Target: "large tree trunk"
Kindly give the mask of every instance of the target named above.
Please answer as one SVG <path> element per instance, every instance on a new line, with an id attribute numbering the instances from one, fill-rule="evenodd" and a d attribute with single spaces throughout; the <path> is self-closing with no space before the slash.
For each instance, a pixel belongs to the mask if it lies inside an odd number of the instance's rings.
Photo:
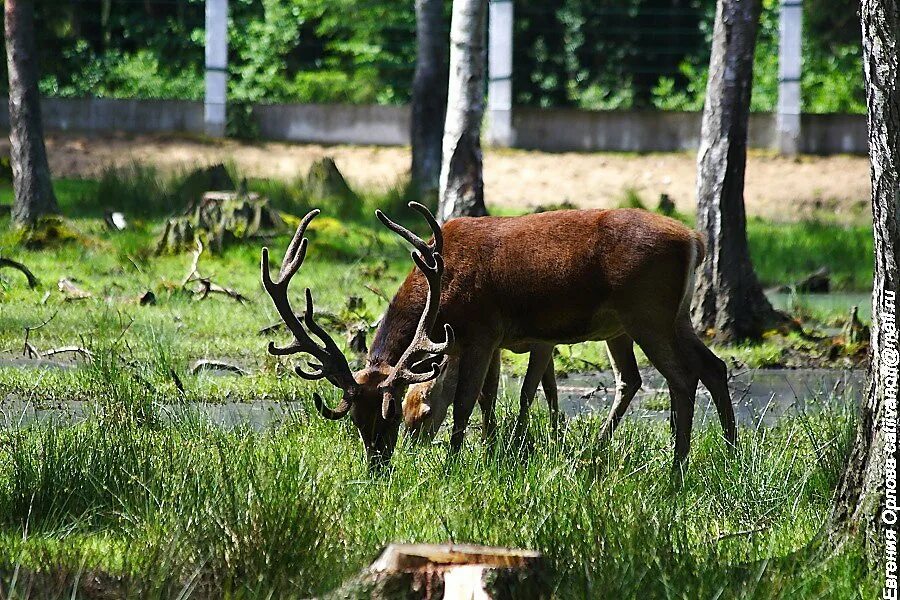
<path id="1" fill-rule="evenodd" d="M 480 137 L 484 109 L 486 64 L 486 0 L 454 0 L 451 23 L 450 73 L 449 78 L 447 112 L 443 138 L 443 150 L 438 217 L 442 222 L 458 216 L 479 216 L 487 214 L 483 198 L 482 156 Z"/>
<path id="2" fill-rule="evenodd" d="M 417 57 L 411 102 L 412 184 L 417 195 L 429 204 L 438 194 L 441 163 L 442 128 L 446 113 L 448 72 L 447 67 L 446 34 L 442 0 L 415 0 L 416 15 Z"/>
<path id="3" fill-rule="evenodd" d="M 896 315 L 900 242 L 897 214 L 900 191 L 900 84 L 897 77 L 900 66 L 898 35 L 900 28 L 900 5 L 897 0 L 863 0 L 861 6 L 863 61 L 866 78 L 875 260 L 872 324 L 867 394 L 861 407 L 857 436 L 838 490 L 832 515 L 832 535 L 840 539 L 848 535 L 861 535 L 871 559 L 880 556 L 887 540 L 891 541 L 896 554 L 896 497 L 898 348 Z"/>
<path id="4" fill-rule="evenodd" d="M 760 8 L 760 0 L 719 0 L 716 13 L 707 90 L 702 122 L 700 147 L 698 155 L 698 229 L 706 235 L 707 255 L 700 272 L 693 304 L 693 322 L 703 332 L 714 332 L 719 340 L 759 338 L 764 330 L 779 321 L 779 317 L 766 298 L 751 265 L 746 232 L 746 220 L 743 194 L 746 162 L 747 138 L 753 69 L 753 59 Z"/>
<path id="5" fill-rule="evenodd" d="M 12 212 L 13 223 L 19 225 L 33 224 L 40 216 L 58 211 L 56 199 L 53 191 L 44 142 L 38 85 L 38 70 L 34 28 L 34 6 L 32 0 L 5 0 L 5 28 L 9 86 L 9 106 L 11 158 L 15 196 Z"/>

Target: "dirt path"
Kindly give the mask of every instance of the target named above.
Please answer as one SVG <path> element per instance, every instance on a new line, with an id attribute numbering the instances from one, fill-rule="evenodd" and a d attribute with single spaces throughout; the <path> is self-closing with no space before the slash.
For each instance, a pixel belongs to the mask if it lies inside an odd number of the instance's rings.
<path id="1" fill-rule="evenodd" d="M 56 176 L 94 176 L 108 165 L 137 161 L 154 164 L 165 169 L 182 169 L 213 161 L 232 160 L 247 175 L 289 179 L 305 173 L 311 163 L 322 156 L 332 156 L 351 184 L 364 187 L 386 188 L 400 181 L 409 167 L 409 148 L 301 145 L 280 143 L 209 142 L 168 136 L 89 136 L 53 133 L 47 140 L 52 170 Z M 695 155 L 691 153 L 632 155 L 608 153 L 550 153 L 512 150 L 485 151 L 485 193 L 490 206 L 516 208 L 568 201 L 582 207 L 606 207 L 619 205 L 628 190 L 636 192 L 647 206 L 655 206 L 661 193 L 668 193 L 681 211 L 690 212 L 694 208 Z M 750 157 L 747 174 L 746 201 L 748 214 L 781 220 L 793 220 L 814 214 L 831 214 L 845 220 L 866 214 L 870 190 L 868 160 L 864 157 L 847 156 L 783 158 L 756 151 Z M 0 151 L 7 151 L 8 140 L 1 141 Z"/>

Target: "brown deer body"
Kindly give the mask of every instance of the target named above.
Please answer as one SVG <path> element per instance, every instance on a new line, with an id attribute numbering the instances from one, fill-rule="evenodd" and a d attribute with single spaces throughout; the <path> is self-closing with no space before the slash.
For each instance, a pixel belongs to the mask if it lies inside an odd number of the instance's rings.
<path id="1" fill-rule="evenodd" d="M 490 373 L 494 355 L 500 347 L 523 353 L 533 348 L 605 339 L 617 379 L 617 394 L 603 434 L 611 435 L 641 383 L 633 351 L 635 341 L 668 382 L 671 398 L 676 465 L 688 457 L 696 387 L 701 379 L 712 394 L 727 441 L 734 444 L 736 435 L 724 364 L 695 336 L 688 314 L 696 268 L 705 252 L 698 234 L 676 221 L 642 210 L 566 210 L 509 218 L 489 217 L 452 219 L 439 230 L 428 214 L 436 240 L 429 246 L 379 214 L 381 220 L 416 246 L 415 258 L 417 266 L 400 286 L 377 330 L 363 371 L 350 375 L 344 357 L 317 356 L 320 361 L 333 360 L 311 375 L 327 378 L 345 391 L 341 406 L 333 411 L 316 402 L 323 414 L 335 418 L 350 412 L 361 434 L 371 465 L 387 462 L 395 444 L 400 421 L 400 401 L 409 385 L 434 379 L 439 373 L 438 361 L 444 353 L 459 361 L 453 400 L 452 452 L 460 449 L 471 413 Z M 427 337 L 432 328 L 438 332 L 443 325 L 448 344 L 436 344 Z M 296 341 L 289 351 L 310 351 Z M 290 248 L 302 246 L 300 229 Z M 286 264 L 296 265 L 289 248 Z M 309 305 L 306 316 L 309 327 L 313 308 Z M 412 355 L 420 358 L 410 367 Z"/>

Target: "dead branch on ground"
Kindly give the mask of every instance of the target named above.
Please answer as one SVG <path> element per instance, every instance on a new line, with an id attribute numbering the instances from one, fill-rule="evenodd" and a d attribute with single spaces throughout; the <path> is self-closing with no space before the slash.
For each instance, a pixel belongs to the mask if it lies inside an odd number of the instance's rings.
<path id="1" fill-rule="evenodd" d="M 32 289 L 36 288 L 40 284 L 37 278 L 29 268 L 22 263 L 8 258 L 0 257 L 0 268 L 7 267 L 20 271 L 26 278 L 28 286 Z"/>
<path id="2" fill-rule="evenodd" d="M 193 253 L 191 265 L 180 286 L 193 294 L 195 300 L 204 300 L 211 294 L 222 294 L 242 304 L 250 301 L 250 299 L 234 289 L 224 286 L 212 281 L 210 277 L 201 276 L 198 271 L 198 265 L 200 257 L 204 249 L 202 242 L 198 238 L 196 241 L 196 247 Z M 198 289 L 189 290 L 189 284 L 199 284 Z"/>

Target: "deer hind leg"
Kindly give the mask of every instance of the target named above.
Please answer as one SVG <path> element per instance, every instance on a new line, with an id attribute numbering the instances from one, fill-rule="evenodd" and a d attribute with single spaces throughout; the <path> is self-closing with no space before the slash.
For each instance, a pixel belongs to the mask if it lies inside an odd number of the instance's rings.
<path id="1" fill-rule="evenodd" d="M 552 357 L 552 347 L 551 349 L 551 357 L 546 368 L 541 380 L 541 384 L 547 401 L 552 431 L 554 435 L 558 434 L 560 425 L 564 422 L 564 417 L 559 410 L 557 385 Z"/>
<path id="2" fill-rule="evenodd" d="M 726 442 L 731 448 L 735 447 L 737 442 L 736 423 L 727 380 L 727 365 L 711 351 L 697 336 L 689 320 L 685 318 L 679 324 L 678 334 L 681 342 L 686 351 L 694 369 L 695 373 L 704 384 L 712 397 Z"/>
<path id="3" fill-rule="evenodd" d="M 466 429 L 477 399 L 484 386 L 487 374 L 490 368 L 495 349 L 493 345 L 478 347 L 473 345 L 462 349 L 457 383 L 453 403 L 453 424 L 450 441 L 452 454 L 457 454 L 462 448 Z"/>
<path id="4" fill-rule="evenodd" d="M 483 421 L 483 437 L 486 441 L 491 442 L 495 441 L 497 427 L 495 415 L 495 406 L 498 393 L 499 382 L 501 366 L 501 354 L 498 348 L 493 354 L 491 360 L 479 398 L 479 403 L 481 408 Z"/>
<path id="5" fill-rule="evenodd" d="M 686 465 L 690 446 L 696 392 L 699 379 L 688 359 L 690 352 L 685 344 L 679 344 L 670 325 L 671 334 L 664 334 L 665 328 L 652 330 L 645 328 L 631 332 L 634 338 L 653 364 L 666 380 L 668 385 L 671 401 L 670 423 L 672 427 L 674 439 L 674 457 L 673 470 L 680 473 Z"/>
<path id="6" fill-rule="evenodd" d="M 630 403 L 641 386 L 642 382 L 633 349 L 633 340 L 626 333 L 606 341 L 607 351 L 614 374 L 616 383 L 615 397 L 610 412 L 601 432 L 601 439 L 605 441 L 609 440 L 620 422 Z"/>
<path id="7" fill-rule="evenodd" d="M 521 387 L 519 412 L 516 423 L 515 434 L 517 438 L 523 437 L 527 430 L 529 413 L 538 385 L 544 377 L 548 369 L 552 369 L 552 357 L 553 345 L 540 345 L 531 348 L 527 370 Z M 553 386 L 555 392 L 555 376 Z"/>

